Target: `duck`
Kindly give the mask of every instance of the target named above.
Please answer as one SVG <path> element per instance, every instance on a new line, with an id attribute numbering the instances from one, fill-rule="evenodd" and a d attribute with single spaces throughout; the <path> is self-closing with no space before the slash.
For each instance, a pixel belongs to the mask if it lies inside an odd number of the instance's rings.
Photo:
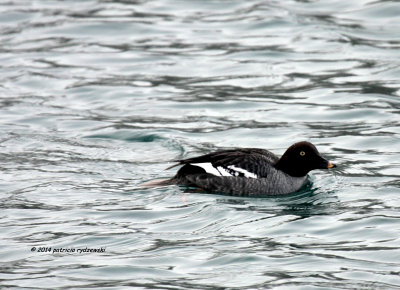
<path id="1" fill-rule="evenodd" d="M 178 166 L 182 166 L 172 178 L 153 180 L 142 184 L 142 187 L 152 187 L 174 185 L 182 185 L 192 187 L 196 187 L 206 192 L 213 193 L 218 193 L 237 196 L 247 196 L 280 195 L 292 193 L 300 190 L 307 181 L 307 176 L 310 171 L 318 169 L 330 169 L 337 166 L 321 156 L 315 145 L 307 141 L 302 141 L 294 144 L 289 147 L 280 158 L 269 150 L 257 148 L 241 148 L 222 150 L 199 156 L 180 160 L 175 160 L 176 163 L 166 169 L 168 170 Z"/>

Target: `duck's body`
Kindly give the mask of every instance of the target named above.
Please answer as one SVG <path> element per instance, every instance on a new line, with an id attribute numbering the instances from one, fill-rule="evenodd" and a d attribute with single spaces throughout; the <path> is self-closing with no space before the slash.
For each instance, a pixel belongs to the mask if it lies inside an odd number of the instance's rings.
<path id="1" fill-rule="evenodd" d="M 284 194 L 294 192 L 300 189 L 306 181 L 308 172 L 314 169 L 334 168 L 336 166 L 326 160 L 320 155 L 315 146 L 308 142 L 299 142 L 288 148 L 284 155 L 280 158 L 268 150 L 253 148 L 245 148 L 219 151 L 196 157 L 178 161 L 178 163 L 170 167 L 171 168 L 179 165 L 183 165 L 173 178 L 165 180 L 145 183 L 144 186 L 155 186 L 176 184 L 199 187 L 210 192 L 217 192 L 235 195 L 257 196 L 261 195 Z"/>

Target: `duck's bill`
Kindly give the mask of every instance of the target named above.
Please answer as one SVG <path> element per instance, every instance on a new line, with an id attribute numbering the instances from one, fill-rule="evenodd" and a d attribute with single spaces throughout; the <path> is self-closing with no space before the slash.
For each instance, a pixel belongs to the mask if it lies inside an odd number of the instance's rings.
<path id="1" fill-rule="evenodd" d="M 324 169 L 328 169 L 335 168 L 336 166 L 336 165 L 323 158 L 321 158 L 319 165 L 319 167 L 317 168 Z"/>
<path id="2" fill-rule="evenodd" d="M 329 168 L 335 168 L 336 166 L 336 165 L 328 161 L 328 162 L 327 168 L 331 169 Z"/>

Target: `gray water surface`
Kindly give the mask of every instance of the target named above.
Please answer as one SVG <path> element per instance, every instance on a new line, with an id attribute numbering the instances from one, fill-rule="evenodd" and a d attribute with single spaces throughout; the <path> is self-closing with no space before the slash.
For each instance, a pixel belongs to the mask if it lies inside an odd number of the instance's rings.
<path id="1" fill-rule="evenodd" d="M 37 1 L 3 1 L 0 5 L 0 217 L 0 288 L 36 289 L 91 288 L 118 289 L 130 287 L 141 289 L 400 289 L 400 3 L 396 1 L 228 1 L 218 0 L 160 1 Z M 177 170 L 164 171 L 172 160 L 232 147 L 261 147 L 280 155 L 293 143 L 302 140 L 312 141 L 322 154 L 339 166 L 336 170 L 312 172 L 310 185 L 299 192 L 281 197 L 259 198 L 240 198 L 202 193 L 176 186 L 153 189 L 139 188 L 141 182 L 172 176 Z M 83 252 L 87 248 L 101 252 Z"/>

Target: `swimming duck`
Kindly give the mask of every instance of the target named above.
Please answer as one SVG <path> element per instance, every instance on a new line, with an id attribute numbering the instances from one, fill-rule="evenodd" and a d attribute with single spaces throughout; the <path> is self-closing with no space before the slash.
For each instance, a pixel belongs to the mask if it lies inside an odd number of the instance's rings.
<path id="1" fill-rule="evenodd" d="M 161 180 L 156 180 L 144 183 L 142 186 L 146 187 L 170 185 L 182 185 L 198 187 L 206 191 L 211 192 L 225 193 L 230 195 L 245 196 L 275 195 L 291 193 L 299 190 L 305 183 L 307 179 L 307 175 L 311 170 L 318 169 L 329 169 L 337 166 L 321 156 L 316 147 L 311 142 L 303 141 L 294 144 L 288 148 L 280 158 L 268 150 L 255 148 L 243 148 L 218 151 L 200 156 L 176 161 L 178 162 L 167 169 L 183 165 L 173 178 Z"/>

